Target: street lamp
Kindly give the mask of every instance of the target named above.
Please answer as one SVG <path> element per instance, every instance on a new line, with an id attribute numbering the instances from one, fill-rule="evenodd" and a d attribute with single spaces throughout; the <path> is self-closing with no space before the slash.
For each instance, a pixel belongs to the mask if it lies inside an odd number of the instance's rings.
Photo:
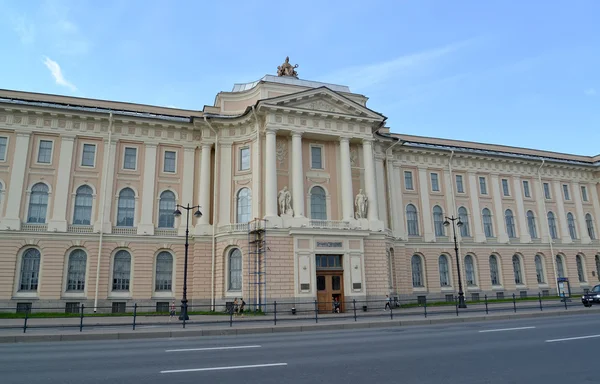
<path id="1" fill-rule="evenodd" d="M 180 217 L 182 213 L 179 208 L 186 209 L 186 226 L 185 249 L 184 274 L 183 293 L 183 297 L 181 303 L 181 312 L 178 320 L 189 320 L 188 314 L 187 295 L 187 276 L 188 254 L 188 250 L 189 244 L 188 240 L 189 230 L 189 214 L 190 210 L 197 209 L 193 216 L 199 218 L 203 215 L 200 211 L 200 206 L 196 206 L 190 207 L 189 202 L 186 207 L 178 204 L 176 205 L 176 209 L 173 213 L 175 217 Z"/>
<path id="2" fill-rule="evenodd" d="M 463 224 L 460 218 L 456 218 L 453 216 L 451 217 L 447 217 L 443 224 L 446 227 L 450 225 L 450 220 L 452 223 L 452 227 L 453 231 L 456 260 L 458 276 L 459 289 L 458 294 L 459 298 L 459 302 L 458 307 L 461 308 L 467 308 L 465 301 L 464 294 L 462 286 L 462 282 L 460 268 L 456 231 L 454 223 L 456 220 L 456 226 L 461 227 Z"/>

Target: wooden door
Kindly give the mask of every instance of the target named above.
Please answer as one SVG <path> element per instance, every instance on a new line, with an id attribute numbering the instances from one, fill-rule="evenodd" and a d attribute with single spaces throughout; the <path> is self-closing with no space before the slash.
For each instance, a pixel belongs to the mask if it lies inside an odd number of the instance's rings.
<path id="1" fill-rule="evenodd" d="M 317 271 L 317 291 L 318 309 L 320 313 L 333 313 L 334 303 L 334 299 L 338 301 L 340 305 L 340 312 L 344 312 L 343 275 L 343 271 Z"/>

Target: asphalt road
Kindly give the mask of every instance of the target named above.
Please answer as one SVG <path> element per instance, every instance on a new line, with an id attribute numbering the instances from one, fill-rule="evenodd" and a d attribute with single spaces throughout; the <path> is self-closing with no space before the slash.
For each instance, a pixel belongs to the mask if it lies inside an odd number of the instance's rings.
<path id="1" fill-rule="evenodd" d="M 494 321 L 444 325 L 339 331 L 329 331 L 277 334 L 127 341 L 112 341 L 14 344 L 0 345 L 0 382 L 4 384 L 23 383 L 209 383 L 390 383 L 394 382 L 427 384 L 454 383 L 597 383 L 599 374 L 596 361 L 600 345 L 600 320 L 597 316 L 586 315 L 520 320 Z"/>

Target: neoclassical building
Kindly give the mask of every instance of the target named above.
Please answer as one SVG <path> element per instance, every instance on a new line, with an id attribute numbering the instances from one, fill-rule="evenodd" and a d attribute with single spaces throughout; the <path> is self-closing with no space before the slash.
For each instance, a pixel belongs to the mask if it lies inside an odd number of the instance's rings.
<path id="1" fill-rule="evenodd" d="M 50 306 L 69 309 L 82 303 L 99 311 L 119 311 L 132 302 L 164 309 L 169 301 L 182 299 L 185 233 L 189 221 L 188 296 L 191 305 L 214 306 L 219 311 L 227 301 L 243 296 L 247 303 L 295 302 L 385 298 L 386 294 L 403 298 L 446 299 L 458 292 L 458 278 L 452 226 L 444 226 L 445 217 L 458 217 L 463 224 L 457 231 L 462 282 L 467 300 L 490 296 L 553 294 L 557 291 L 557 277 L 568 277 L 572 292 L 584 291 L 599 282 L 600 254 L 598 235 L 600 158 L 390 133 L 385 116 L 367 107 L 367 97 L 351 92 L 349 87 L 301 80 L 287 60 L 277 73 L 217 94 L 214 104 L 197 111 L 6 90 L 0 92 L 0 305 L 20 308 Z M 173 215 L 177 205 L 200 206 L 201 218 L 191 214 Z M 329 304 L 318 304 L 327 312 Z"/>

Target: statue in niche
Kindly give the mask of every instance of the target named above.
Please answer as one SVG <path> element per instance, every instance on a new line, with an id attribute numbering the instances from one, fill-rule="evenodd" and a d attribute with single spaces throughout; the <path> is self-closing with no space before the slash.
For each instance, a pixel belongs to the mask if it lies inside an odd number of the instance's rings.
<path id="1" fill-rule="evenodd" d="M 277 67 L 277 75 L 281 77 L 282 76 L 284 76 L 298 78 L 298 75 L 295 69 L 296 68 L 298 68 L 298 64 L 296 64 L 292 66 L 289 62 L 289 56 L 287 56 L 283 64 Z"/>
<path id="2" fill-rule="evenodd" d="M 278 196 L 278 201 L 279 205 L 280 215 L 293 215 L 293 210 L 291 207 L 291 201 L 292 197 L 290 192 L 285 185 L 283 189 L 279 191 Z"/>
<path id="3" fill-rule="evenodd" d="M 356 195 L 355 202 L 355 212 L 356 210 L 355 217 L 357 219 L 363 219 L 367 217 L 367 196 L 363 193 L 363 189 L 360 189 L 358 194 Z"/>

